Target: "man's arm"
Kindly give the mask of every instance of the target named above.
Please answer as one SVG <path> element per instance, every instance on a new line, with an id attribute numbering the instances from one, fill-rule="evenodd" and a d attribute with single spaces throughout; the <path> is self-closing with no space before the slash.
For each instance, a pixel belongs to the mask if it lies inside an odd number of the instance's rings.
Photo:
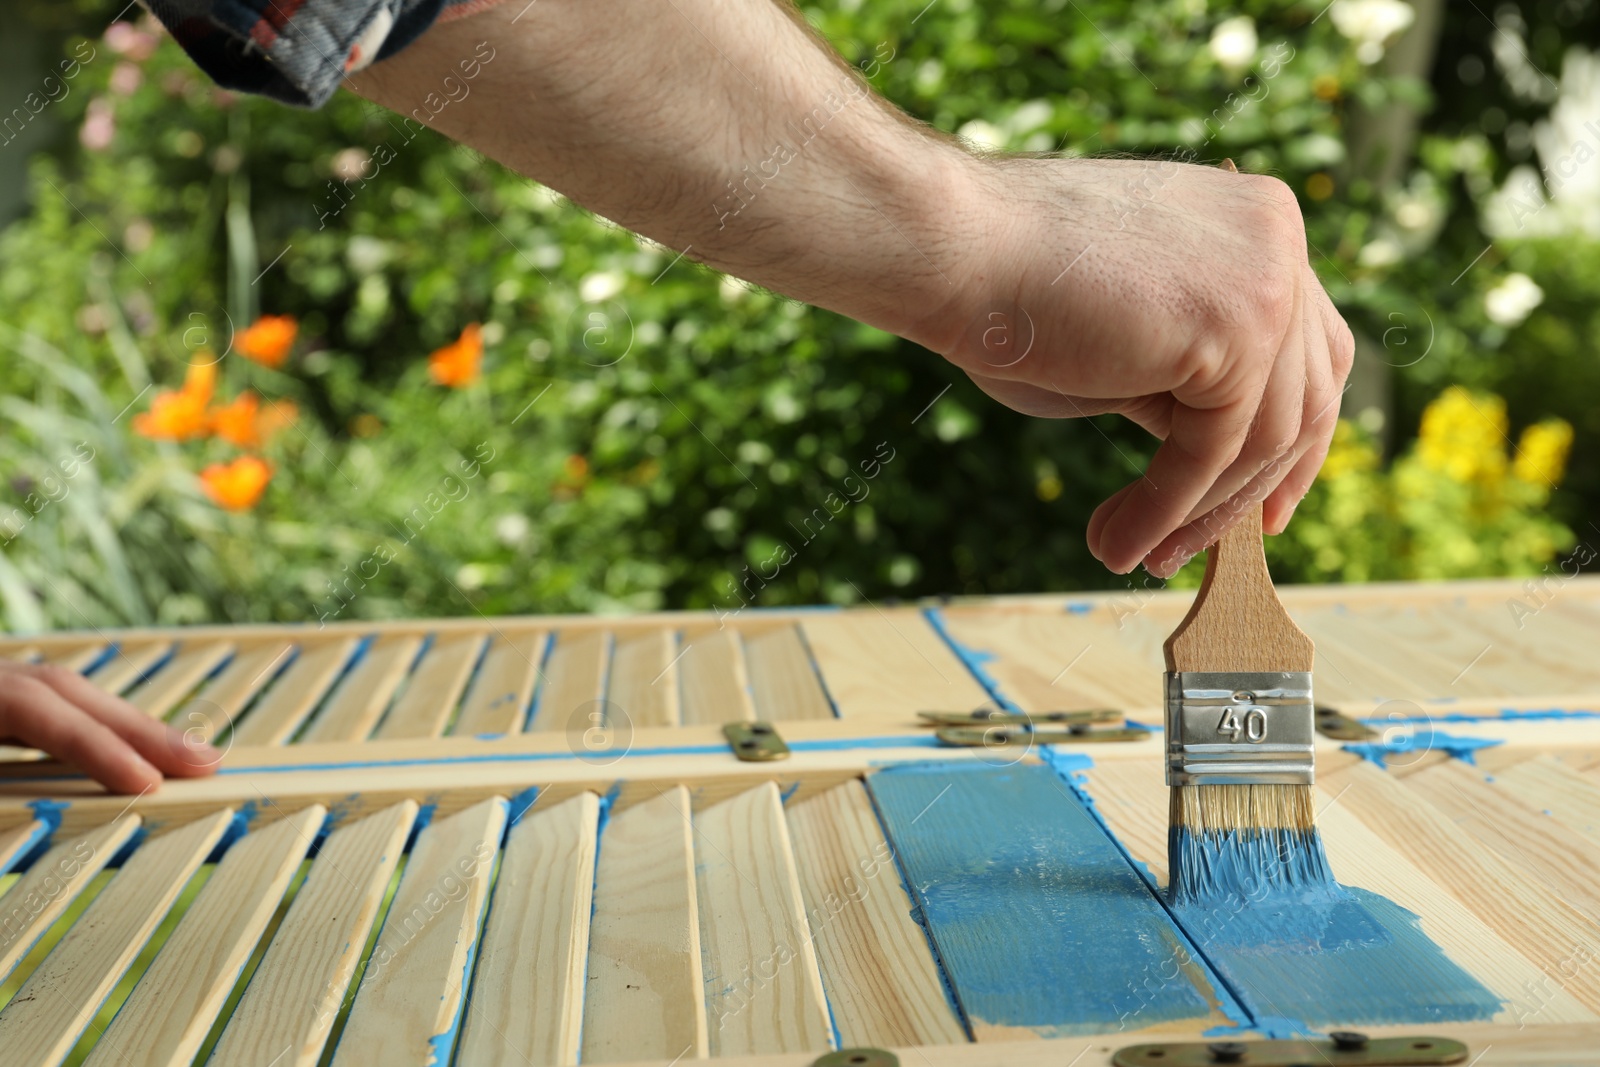
<path id="1" fill-rule="evenodd" d="M 1165 440 L 1145 474 L 1101 506 L 1089 528 L 1090 550 L 1118 573 L 1142 563 L 1163 577 L 1221 534 L 1246 504 L 1265 501 L 1267 530 L 1281 530 L 1325 456 L 1353 344 L 1310 268 L 1298 206 L 1282 182 L 1172 163 L 980 158 L 901 115 L 869 91 L 785 6 L 746 0 L 507 0 L 482 14 L 437 26 L 405 51 L 352 77 L 355 89 L 377 102 L 429 124 L 610 219 L 714 267 L 906 337 L 951 359 L 992 395 L 1021 411 L 1053 417 L 1121 411 Z M 462 89 L 464 70 L 475 70 L 468 96 L 439 109 L 438 101 Z"/>

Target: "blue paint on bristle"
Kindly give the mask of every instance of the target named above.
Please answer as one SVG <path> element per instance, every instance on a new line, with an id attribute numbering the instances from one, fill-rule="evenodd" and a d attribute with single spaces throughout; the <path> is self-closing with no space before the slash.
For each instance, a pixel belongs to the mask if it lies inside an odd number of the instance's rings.
<path id="1" fill-rule="evenodd" d="M 1195 830 L 1174 825 L 1168 833 L 1169 899 L 1176 907 L 1191 903 L 1272 898 L 1312 901 L 1329 899 L 1343 892 L 1331 872 L 1319 833 L 1314 829 L 1250 827 L 1236 830 Z"/>

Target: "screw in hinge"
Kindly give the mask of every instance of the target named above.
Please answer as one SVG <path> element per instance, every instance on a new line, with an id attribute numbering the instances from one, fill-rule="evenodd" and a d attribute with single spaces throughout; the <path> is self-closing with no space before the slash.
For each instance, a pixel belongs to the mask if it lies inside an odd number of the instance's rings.
<path id="1" fill-rule="evenodd" d="M 1366 1034 L 1350 1031 L 1333 1031 L 1327 1035 L 1333 1042 L 1337 1050 L 1344 1051 L 1357 1051 L 1366 1047 L 1369 1040 Z"/>
<path id="2" fill-rule="evenodd" d="M 1207 1048 L 1213 1060 L 1219 1063 L 1237 1063 L 1242 1061 L 1247 1051 L 1247 1045 L 1242 1042 L 1217 1042 L 1209 1044 Z"/>

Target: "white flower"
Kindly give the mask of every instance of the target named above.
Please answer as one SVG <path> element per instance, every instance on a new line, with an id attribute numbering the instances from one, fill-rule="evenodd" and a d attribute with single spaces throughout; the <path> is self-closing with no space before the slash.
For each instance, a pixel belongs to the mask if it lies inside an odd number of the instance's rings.
<path id="1" fill-rule="evenodd" d="M 1543 300 L 1544 292 L 1531 278 L 1521 273 L 1511 273 L 1499 284 L 1485 294 L 1485 312 L 1492 322 L 1504 327 L 1513 327 L 1521 323 Z"/>
<path id="2" fill-rule="evenodd" d="M 580 281 L 579 292 L 580 298 L 586 303 L 602 302 L 615 296 L 622 291 L 626 279 L 620 271 L 603 271 L 587 275 Z"/>
<path id="3" fill-rule="evenodd" d="M 518 513 L 509 513 L 499 517 L 495 523 L 495 534 L 503 544 L 513 547 L 522 543 L 527 537 L 531 527 L 530 521 L 525 515 Z"/>
<path id="4" fill-rule="evenodd" d="M 1399 262 L 1402 257 L 1402 250 L 1399 243 L 1388 237 L 1378 237 L 1364 246 L 1358 253 L 1358 264 L 1368 267 L 1384 267 Z"/>
<path id="5" fill-rule="evenodd" d="M 1054 109 L 1049 102 L 1042 100 L 1032 100 L 1021 104 L 1005 123 L 1010 132 L 1018 134 L 1028 133 L 1048 123 L 1054 115 Z"/>
<path id="6" fill-rule="evenodd" d="M 958 136 L 982 150 L 997 150 L 1003 147 L 1006 141 L 1005 133 L 992 124 L 981 120 L 973 120 L 962 125 L 956 132 Z"/>
<path id="7" fill-rule="evenodd" d="M 1214 59 L 1223 67 L 1230 70 L 1241 70 L 1247 67 L 1254 61 L 1258 46 L 1258 37 L 1252 17 L 1241 15 L 1224 20 L 1215 27 L 1209 42 L 1209 50 Z"/>
<path id="8" fill-rule="evenodd" d="M 1363 64 L 1372 64 L 1382 57 L 1385 44 L 1388 40 L 1411 26 L 1415 18 L 1415 13 L 1411 5 L 1403 0 L 1336 0 L 1329 9 L 1329 14 L 1336 29 L 1345 37 L 1357 43 L 1356 56 Z"/>

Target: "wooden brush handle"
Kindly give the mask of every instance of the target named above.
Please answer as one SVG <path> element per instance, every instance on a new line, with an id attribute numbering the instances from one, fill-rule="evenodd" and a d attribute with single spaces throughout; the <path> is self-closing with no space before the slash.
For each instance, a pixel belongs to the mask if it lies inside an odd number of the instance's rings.
<path id="1" fill-rule="evenodd" d="M 1167 671 L 1311 671 L 1315 649 L 1310 638 L 1296 626 L 1277 598 L 1264 557 L 1261 504 L 1256 504 L 1208 550 L 1204 580 L 1188 613 L 1164 644 Z"/>

